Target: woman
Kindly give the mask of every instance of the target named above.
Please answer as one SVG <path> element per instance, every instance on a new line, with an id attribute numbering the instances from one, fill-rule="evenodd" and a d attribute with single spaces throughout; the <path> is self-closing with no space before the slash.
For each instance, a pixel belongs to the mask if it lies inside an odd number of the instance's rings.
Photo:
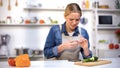
<path id="1" fill-rule="evenodd" d="M 74 3 L 69 3 L 71 4 L 68 4 L 65 10 L 64 17 L 66 21 L 65 20 L 64 24 L 60 25 L 55 25 L 51 28 L 47 38 L 46 41 L 44 49 L 44 53 L 45 57 L 49 59 L 49 58 L 53 58 L 54 57 L 59 60 L 63 60 L 78 61 L 80 60 L 79 56 L 80 55 L 79 53 L 81 52 L 82 57 L 84 58 L 88 58 L 92 57 L 92 54 L 90 50 L 89 49 L 90 46 L 89 41 L 89 37 L 87 31 L 85 29 L 78 27 L 79 21 L 80 23 L 80 18 L 82 15 L 82 13 L 80 12 L 82 12 L 78 4 Z"/>

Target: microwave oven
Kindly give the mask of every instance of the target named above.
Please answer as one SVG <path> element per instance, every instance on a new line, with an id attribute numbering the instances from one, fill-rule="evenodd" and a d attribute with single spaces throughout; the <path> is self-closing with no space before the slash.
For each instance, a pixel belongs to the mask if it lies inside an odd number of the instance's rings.
<path id="1" fill-rule="evenodd" d="M 115 23 L 115 19 L 114 15 L 109 15 L 105 14 L 107 15 L 103 14 L 105 15 L 98 15 L 98 26 L 110 26 L 117 25 Z"/>

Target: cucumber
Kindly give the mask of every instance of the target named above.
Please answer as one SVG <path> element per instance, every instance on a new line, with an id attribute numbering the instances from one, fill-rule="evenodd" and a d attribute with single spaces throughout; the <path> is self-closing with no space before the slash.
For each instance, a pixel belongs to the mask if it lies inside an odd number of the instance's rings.
<path id="1" fill-rule="evenodd" d="M 94 56 L 94 61 L 98 61 L 98 57 Z"/>
<path id="2" fill-rule="evenodd" d="M 94 62 L 98 60 L 98 57 L 94 56 L 93 57 L 81 60 L 83 61 L 81 62 Z"/>

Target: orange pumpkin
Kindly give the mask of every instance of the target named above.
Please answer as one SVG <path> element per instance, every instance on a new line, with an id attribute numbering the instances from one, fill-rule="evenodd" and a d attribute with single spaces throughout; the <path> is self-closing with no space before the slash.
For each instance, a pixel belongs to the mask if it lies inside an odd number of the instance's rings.
<path id="1" fill-rule="evenodd" d="M 42 19 L 40 20 L 39 21 L 40 24 L 44 24 L 46 22 Z"/>
<path id="2" fill-rule="evenodd" d="M 15 63 L 17 67 L 26 67 L 30 66 L 30 60 L 28 54 L 22 54 L 24 55 L 20 55 L 15 58 L 16 63 Z"/>

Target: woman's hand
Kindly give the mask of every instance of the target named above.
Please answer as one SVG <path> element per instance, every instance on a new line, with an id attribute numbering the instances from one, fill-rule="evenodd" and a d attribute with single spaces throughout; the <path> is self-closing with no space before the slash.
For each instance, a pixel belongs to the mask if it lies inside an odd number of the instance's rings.
<path id="1" fill-rule="evenodd" d="M 77 47 L 78 45 L 77 41 L 70 41 L 63 43 L 64 48 L 67 49 L 73 49 Z"/>
<path id="2" fill-rule="evenodd" d="M 76 41 L 67 41 L 69 42 L 65 42 L 58 46 L 58 52 L 60 52 L 66 49 L 73 49 L 77 47 L 78 46 L 78 42 Z"/>
<path id="3" fill-rule="evenodd" d="M 89 54 L 88 44 L 88 40 L 81 36 L 80 37 L 79 41 L 78 39 L 78 44 L 83 48 L 84 52 L 84 53 L 87 57 Z"/>
<path id="4" fill-rule="evenodd" d="M 88 48 L 88 40 L 81 36 L 80 35 L 80 39 L 78 41 L 78 45 L 79 45 L 84 49 Z"/>

